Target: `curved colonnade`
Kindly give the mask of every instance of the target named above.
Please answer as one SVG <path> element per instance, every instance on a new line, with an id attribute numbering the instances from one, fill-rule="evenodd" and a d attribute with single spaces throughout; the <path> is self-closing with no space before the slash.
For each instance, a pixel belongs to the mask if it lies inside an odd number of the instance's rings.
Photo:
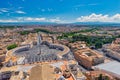
<path id="1" fill-rule="evenodd" d="M 66 46 L 59 44 L 50 44 L 49 42 L 45 41 L 44 40 L 41 44 L 41 45 L 45 45 L 49 47 L 51 49 L 56 49 L 62 51 L 57 53 L 57 54 L 61 56 L 66 54 L 70 52 L 70 49 Z M 27 51 L 30 49 L 30 45 L 26 45 L 26 46 L 19 47 L 13 50 L 12 53 L 15 54 L 13 53 L 18 53 L 22 52 Z"/>
<path id="2" fill-rule="evenodd" d="M 50 44 L 49 42 L 45 41 L 44 40 L 41 44 L 41 45 L 45 45 L 49 47 L 50 49 L 54 49 L 59 50 L 57 53 L 53 54 L 49 54 L 41 55 L 43 54 L 39 55 L 34 55 L 34 52 L 33 55 L 35 56 L 31 56 L 27 57 L 23 55 L 23 57 L 18 58 L 17 61 L 13 62 L 9 62 L 10 61 L 12 60 L 9 60 L 8 63 L 10 66 L 20 64 L 25 64 L 37 62 L 51 61 L 54 60 L 61 60 L 62 59 L 64 55 L 68 54 L 70 51 L 70 49 L 66 46 L 59 44 Z M 29 51 L 31 49 L 30 45 L 25 45 L 27 46 L 23 46 L 13 49 L 10 53 L 9 51 L 7 55 L 9 55 L 9 57 L 13 57 L 11 56 L 17 57 L 15 53 L 20 53 L 25 51 Z"/>

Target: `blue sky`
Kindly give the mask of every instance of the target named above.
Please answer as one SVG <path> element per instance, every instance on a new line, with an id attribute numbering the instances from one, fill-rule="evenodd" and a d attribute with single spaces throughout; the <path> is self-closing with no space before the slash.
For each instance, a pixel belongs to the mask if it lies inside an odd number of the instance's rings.
<path id="1" fill-rule="evenodd" d="M 120 22 L 120 0 L 0 0 L 0 22 L 54 22 L 61 23 L 78 22 Z"/>

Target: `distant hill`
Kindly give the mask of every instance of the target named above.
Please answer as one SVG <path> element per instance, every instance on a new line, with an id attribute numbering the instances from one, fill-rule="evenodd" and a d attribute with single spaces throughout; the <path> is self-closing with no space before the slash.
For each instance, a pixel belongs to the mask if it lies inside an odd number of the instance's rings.
<path id="1" fill-rule="evenodd" d="M 1 22 L 0 21 L 0 25 L 48 25 L 52 24 L 50 25 L 56 24 L 58 23 L 48 22 L 3 22 L 5 23 Z"/>
<path id="2" fill-rule="evenodd" d="M 115 26 L 120 26 L 120 23 L 116 23 L 108 22 L 76 22 L 71 24 L 80 25 L 105 25 L 108 26 L 106 25 Z"/>
<path id="3" fill-rule="evenodd" d="M 94 25 L 94 26 L 98 25 L 99 26 L 104 26 L 102 25 L 107 26 L 120 26 L 120 23 L 116 23 L 104 22 L 82 22 L 68 23 L 62 23 L 48 22 L 5 22 L 7 23 L 0 22 L 0 25 L 56 25 L 60 24 L 65 25 L 63 24 L 68 25 L 66 24 L 73 25 L 89 25 L 87 26 L 91 25 L 90 26 Z"/>

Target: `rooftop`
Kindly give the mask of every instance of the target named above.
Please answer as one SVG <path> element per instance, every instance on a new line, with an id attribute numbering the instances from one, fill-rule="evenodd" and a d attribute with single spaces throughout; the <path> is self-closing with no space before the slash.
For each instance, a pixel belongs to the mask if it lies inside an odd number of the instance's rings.
<path id="1" fill-rule="evenodd" d="M 106 63 L 98 65 L 99 66 L 95 66 L 95 69 L 99 69 L 105 71 L 106 71 L 120 77 L 120 63 L 115 61 L 111 61 L 111 62 Z"/>
<path id="2" fill-rule="evenodd" d="M 103 75 L 101 76 L 105 76 L 109 77 L 109 80 L 113 80 L 113 77 L 110 75 L 104 72 L 100 71 L 88 71 L 90 72 L 86 72 L 86 76 L 92 78 L 94 77 L 95 78 L 100 76 L 101 73 Z"/>
<path id="3" fill-rule="evenodd" d="M 95 51 L 92 50 L 88 48 L 80 50 L 79 50 L 74 53 L 77 54 L 80 56 L 87 58 L 91 60 L 95 58 L 99 58 L 103 57 L 103 56 L 99 54 Z"/>

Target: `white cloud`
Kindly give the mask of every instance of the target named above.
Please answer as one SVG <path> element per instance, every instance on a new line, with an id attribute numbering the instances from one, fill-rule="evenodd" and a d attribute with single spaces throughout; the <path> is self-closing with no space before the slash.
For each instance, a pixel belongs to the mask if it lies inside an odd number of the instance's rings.
<path id="1" fill-rule="evenodd" d="M 97 14 L 93 13 L 87 16 L 81 16 L 75 19 L 76 20 L 72 20 L 71 21 L 78 22 L 113 22 L 120 23 L 120 14 L 116 14 L 111 16 L 106 14 L 106 15 L 101 14 Z M 0 22 L 48 22 L 63 23 L 69 23 L 70 21 L 71 20 L 62 20 L 61 21 L 60 17 L 52 18 L 38 17 L 15 17 L 17 18 L 9 19 L 10 18 L 4 19 L 0 19 Z"/>
<path id="2" fill-rule="evenodd" d="M 3 14 L 1 11 L 0 14 Z"/>
<path id="3" fill-rule="evenodd" d="M 116 22 L 120 22 L 120 14 L 115 14 L 117 15 L 112 16 L 112 20 Z"/>
<path id="4" fill-rule="evenodd" d="M 49 13 L 50 12 L 54 10 L 52 8 L 48 8 Z"/>
<path id="5" fill-rule="evenodd" d="M 48 20 L 51 22 L 57 22 L 55 23 L 61 22 L 60 18 L 58 17 L 56 18 Z"/>
<path id="6" fill-rule="evenodd" d="M 47 19 L 45 18 L 36 18 L 28 17 L 23 19 L 26 21 L 45 21 Z"/>
<path id="7" fill-rule="evenodd" d="M 2 19 L 4 20 L 0 19 L 0 22 L 42 22 L 46 21 L 46 18 L 38 18 L 26 17 L 16 17 L 18 18 L 10 19 Z"/>
<path id="8" fill-rule="evenodd" d="M 0 10 L 3 12 L 9 12 L 6 10 Z"/>
<path id="9" fill-rule="evenodd" d="M 0 20 L 0 22 L 19 22 L 16 20 L 8 19 L 10 20 Z"/>
<path id="10" fill-rule="evenodd" d="M 83 4 L 79 4 L 79 5 L 72 6 L 75 7 L 87 6 Z"/>
<path id="11" fill-rule="evenodd" d="M 22 9 L 24 7 L 18 7 L 18 9 Z"/>
<path id="12" fill-rule="evenodd" d="M 96 3 L 92 3 L 90 4 L 81 4 L 73 6 L 74 7 L 78 7 L 89 6 L 95 6 L 100 4 Z"/>
<path id="13" fill-rule="evenodd" d="M 39 8 L 38 9 L 42 12 L 43 12 L 47 11 L 45 12 L 49 11 L 47 12 L 55 11 L 51 8 L 45 8 L 47 9 L 41 8 L 43 9 Z"/>
<path id="14" fill-rule="evenodd" d="M 97 3 L 93 3 L 91 4 L 87 4 L 90 6 L 94 6 L 99 4 Z"/>
<path id="15" fill-rule="evenodd" d="M 45 9 L 41 9 L 42 12 L 45 12 Z"/>
<path id="16" fill-rule="evenodd" d="M 100 14 L 91 13 L 93 14 L 86 16 L 82 16 L 76 19 L 78 22 L 120 22 L 120 14 L 116 14 L 112 16 Z"/>
<path id="17" fill-rule="evenodd" d="M 22 14 L 26 14 L 26 12 L 19 10 L 14 12 L 17 12 L 15 13 Z"/>
<path id="18" fill-rule="evenodd" d="M 36 17 L 37 18 L 29 17 L 17 17 L 13 19 L 6 19 L 2 20 L 1 18 L 0 22 L 50 22 L 61 23 L 65 23 L 64 20 L 60 20 L 59 17 L 50 19 L 47 19 L 43 17 L 38 18 Z"/>
<path id="19" fill-rule="evenodd" d="M 0 11 L 3 12 L 8 12 L 8 9 L 6 8 L 0 8 Z"/>

